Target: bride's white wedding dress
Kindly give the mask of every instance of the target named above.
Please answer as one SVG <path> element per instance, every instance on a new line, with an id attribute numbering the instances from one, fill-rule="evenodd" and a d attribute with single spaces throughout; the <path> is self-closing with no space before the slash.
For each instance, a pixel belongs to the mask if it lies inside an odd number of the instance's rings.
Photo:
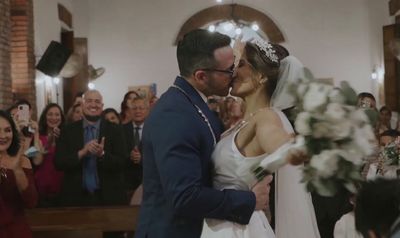
<path id="1" fill-rule="evenodd" d="M 265 215 L 262 211 L 255 211 L 252 216 L 248 225 L 241 225 L 233 222 L 213 219 L 205 219 L 201 238 L 275 238 L 320 238 L 317 226 L 313 207 L 310 194 L 305 191 L 303 184 L 300 184 L 301 174 L 300 168 L 289 165 L 286 165 L 277 172 L 275 181 L 276 185 L 276 210 L 276 236 L 274 233 Z M 250 186 L 241 178 L 245 177 L 239 171 L 246 171 L 250 172 L 253 167 L 261 161 L 268 158 L 267 154 L 254 157 L 246 157 L 241 154 L 235 144 L 235 138 L 237 134 L 246 124 L 244 124 L 227 135 L 218 142 L 212 156 L 215 167 L 215 171 L 213 184 L 216 189 L 224 189 L 251 190 Z M 288 133 L 293 133 L 293 129 L 286 117 L 281 111 L 274 110 L 280 117 L 285 129 Z M 243 170 L 243 166 L 248 169 Z"/>

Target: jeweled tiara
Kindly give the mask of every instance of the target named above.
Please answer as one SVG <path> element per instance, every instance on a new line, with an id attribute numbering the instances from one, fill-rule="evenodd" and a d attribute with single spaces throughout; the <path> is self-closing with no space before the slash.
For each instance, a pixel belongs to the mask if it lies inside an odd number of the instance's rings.
<path id="1" fill-rule="evenodd" d="M 275 50 L 271 44 L 263 40 L 259 39 L 256 39 L 251 42 L 258 46 L 261 51 L 264 52 L 267 57 L 268 58 L 273 62 L 278 63 L 279 61 L 279 59 L 277 55 Z"/>

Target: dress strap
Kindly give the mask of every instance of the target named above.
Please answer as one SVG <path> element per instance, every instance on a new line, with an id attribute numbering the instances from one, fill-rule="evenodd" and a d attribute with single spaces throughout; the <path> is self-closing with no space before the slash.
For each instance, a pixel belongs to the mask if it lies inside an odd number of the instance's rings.
<path id="1" fill-rule="evenodd" d="M 279 116 L 284 128 L 286 131 L 287 132 L 291 134 L 295 133 L 295 132 L 292 125 L 284 113 L 280 110 L 276 108 L 272 108 L 272 110 L 278 114 L 278 116 Z"/>

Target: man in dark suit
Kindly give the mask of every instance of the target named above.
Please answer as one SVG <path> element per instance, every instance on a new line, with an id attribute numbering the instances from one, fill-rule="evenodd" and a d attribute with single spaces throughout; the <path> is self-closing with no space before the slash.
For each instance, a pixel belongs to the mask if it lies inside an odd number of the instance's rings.
<path id="1" fill-rule="evenodd" d="M 213 189 L 211 175 L 212 171 L 211 154 L 222 131 L 222 124 L 214 113 L 210 111 L 207 105 L 207 96 L 215 95 L 226 96 L 232 79 L 232 72 L 234 59 L 233 50 L 229 45 L 231 41 L 229 37 L 218 33 L 211 33 L 205 30 L 196 30 L 189 33 L 178 43 L 177 54 L 180 73 L 174 84 L 158 101 L 152 109 L 144 127 L 142 140 L 143 148 L 143 197 L 136 234 L 136 238 L 160 238 L 164 237 L 179 238 L 200 238 L 204 218 L 213 218 L 227 220 L 242 224 L 247 224 L 254 210 L 264 208 L 268 200 L 268 180 L 253 187 L 253 191 L 240 191 L 229 189 L 221 191 Z"/>
<path id="2" fill-rule="evenodd" d="M 62 186 L 61 199 L 62 204 L 66 206 L 93 206 L 123 204 L 124 197 L 122 171 L 123 161 L 126 155 L 126 148 L 121 127 L 100 119 L 100 117 L 103 107 L 102 96 L 97 90 L 89 90 L 83 96 L 83 104 L 82 104 L 84 119 L 68 125 L 62 129 L 60 137 L 57 142 L 56 151 L 55 165 L 57 169 L 64 171 L 64 178 Z"/>
<path id="3" fill-rule="evenodd" d="M 124 125 L 124 129 L 125 137 L 127 144 L 127 151 L 130 156 L 125 160 L 124 173 L 124 177 L 129 201 L 133 193 L 142 182 L 142 166 L 141 162 L 142 158 L 142 145 L 141 141 L 144 122 L 149 112 L 149 103 L 143 98 L 135 98 L 129 106 L 132 113 L 132 121 Z"/>

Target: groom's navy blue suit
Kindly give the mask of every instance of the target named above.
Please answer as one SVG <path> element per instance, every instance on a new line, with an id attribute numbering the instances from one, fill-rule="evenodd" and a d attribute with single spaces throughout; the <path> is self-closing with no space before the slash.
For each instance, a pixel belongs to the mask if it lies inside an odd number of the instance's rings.
<path id="1" fill-rule="evenodd" d="M 211 156 L 214 146 L 212 134 L 207 124 L 193 104 L 197 105 L 209 120 L 217 140 L 222 131 L 222 125 L 214 113 L 210 111 L 207 105 L 196 90 L 184 78 L 178 77 L 174 84 L 185 91 L 190 100 L 180 90 L 171 87 L 160 99 L 152 110 L 145 124 L 142 137 L 143 149 L 143 199 L 140 212 L 138 225 L 135 234 L 135 238 L 196 238 L 200 237 L 204 218 L 214 218 L 231 221 L 242 224 L 248 223 L 255 206 L 255 195 L 249 191 L 224 190 L 220 191 L 212 189 L 212 167 Z"/>

